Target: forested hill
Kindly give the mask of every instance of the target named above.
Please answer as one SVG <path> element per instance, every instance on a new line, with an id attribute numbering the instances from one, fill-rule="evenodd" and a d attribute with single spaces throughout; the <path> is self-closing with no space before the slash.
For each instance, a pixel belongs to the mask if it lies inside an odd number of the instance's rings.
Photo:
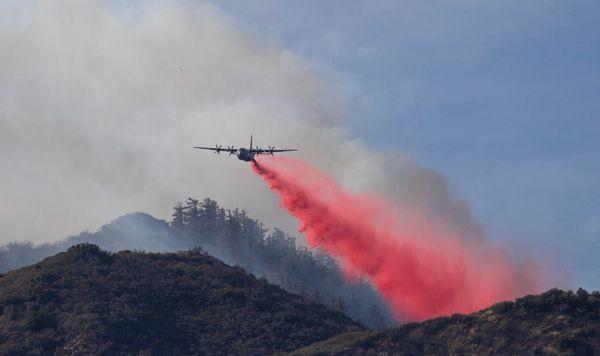
<path id="1" fill-rule="evenodd" d="M 589 293 L 581 288 L 576 292 L 553 289 L 542 294 L 522 297 L 513 302 L 502 302 L 483 310 L 467 315 L 458 314 L 450 317 L 442 317 L 418 323 L 412 323 L 377 333 L 367 332 L 352 332 L 336 336 L 328 340 L 297 350 L 294 355 L 435 355 L 600 355 L 600 292 Z"/>
<path id="2" fill-rule="evenodd" d="M 339 267 L 329 255 L 318 250 L 310 250 L 297 244 L 295 238 L 276 228 L 267 231 L 262 222 L 252 219 L 243 210 L 222 208 L 215 201 L 207 198 L 201 201 L 190 198 L 185 203 L 176 205 L 173 210 L 173 217 L 171 222 L 156 219 L 147 214 L 139 213 L 125 215 L 102 227 L 96 232 L 85 232 L 55 243 L 34 246 L 29 242 L 12 243 L 0 249 L 0 271 L 6 271 L 32 264 L 66 249 L 73 245 L 86 242 L 96 244 L 102 249 L 114 252 L 122 250 L 138 250 L 152 252 L 180 251 L 200 247 L 205 251 L 231 265 L 238 265 L 257 276 L 262 277 L 286 290 L 325 304 L 344 312 L 372 329 L 381 329 L 393 323 L 389 310 L 379 294 L 365 281 L 358 283 L 350 283 L 345 280 Z"/>
<path id="3" fill-rule="evenodd" d="M 289 351 L 344 332 L 362 330 L 361 326 L 342 313 L 297 295 L 291 294 L 262 280 L 258 280 L 238 267 L 231 267 L 198 250 L 179 253 L 159 254 L 136 253 L 125 251 L 114 254 L 102 251 L 95 245 L 81 244 L 32 266 L 0 275 L 0 355 L 46 354 L 155 354 L 166 355 L 189 354 L 268 354 Z"/>

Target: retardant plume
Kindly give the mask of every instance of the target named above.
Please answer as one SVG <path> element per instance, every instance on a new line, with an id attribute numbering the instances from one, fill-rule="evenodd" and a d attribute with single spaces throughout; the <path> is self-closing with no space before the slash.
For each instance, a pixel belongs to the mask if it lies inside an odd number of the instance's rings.
<path id="1" fill-rule="evenodd" d="M 389 302 L 398 320 L 417 320 L 460 312 L 471 312 L 497 302 L 538 290 L 539 278 L 537 270 L 530 266 L 521 265 L 512 260 L 500 249 L 492 246 L 484 240 L 476 241 L 463 239 L 452 232 L 444 231 L 440 224 L 428 219 L 417 211 L 412 211 L 372 195 L 358 195 L 347 192 L 328 176 L 316 170 L 308 163 L 290 158 L 261 156 L 253 166 L 254 171 L 264 179 L 272 190 L 280 195 L 283 207 L 300 222 L 300 231 L 306 234 L 309 246 L 324 249 L 339 261 L 349 277 L 367 277 Z"/>

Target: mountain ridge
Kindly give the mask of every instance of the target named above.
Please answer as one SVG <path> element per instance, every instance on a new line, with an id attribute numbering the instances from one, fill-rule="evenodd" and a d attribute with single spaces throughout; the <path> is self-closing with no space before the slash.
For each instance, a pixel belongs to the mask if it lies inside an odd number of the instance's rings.
<path id="1" fill-rule="evenodd" d="M 108 253 L 91 244 L 80 244 L 31 266 L 0 275 L 0 354 L 240 354 L 273 354 L 289 351 L 346 331 L 365 330 L 362 326 L 345 315 L 320 304 L 287 292 L 247 273 L 240 267 L 231 267 L 198 249 L 186 252 L 161 254 L 124 251 L 117 253 Z"/>
<path id="2" fill-rule="evenodd" d="M 365 279 L 358 281 L 348 281 L 339 265 L 330 255 L 318 249 L 309 249 L 293 237 L 276 228 L 266 229 L 262 222 L 248 216 L 244 210 L 221 208 L 217 202 L 208 198 L 200 201 L 189 197 L 185 203 L 177 203 L 173 209 L 173 219 L 169 222 L 155 218 L 147 213 L 130 213 L 119 217 L 104 225 L 94 232 L 86 231 L 59 241 L 34 246 L 31 242 L 11 243 L 0 248 L 0 272 L 30 265 L 79 243 L 94 243 L 102 249 L 114 252 L 125 250 L 156 252 L 175 252 L 200 247 L 206 252 L 230 265 L 239 265 L 249 272 L 264 278 L 288 291 L 325 304 L 348 314 L 369 328 L 381 329 L 394 323 L 394 319 L 387 304 L 377 290 Z"/>
<path id="3" fill-rule="evenodd" d="M 504 355 L 544 354 L 549 355 L 591 355 L 600 353 L 600 292 L 589 293 L 581 288 L 575 292 L 552 289 L 539 295 L 528 295 L 512 301 L 501 302 L 479 311 L 469 314 L 460 314 L 432 319 L 417 323 L 410 323 L 377 332 L 360 331 L 342 334 L 295 351 L 289 355 L 381 355 L 385 354 L 404 355 L 435 355 L 439 354 L 460 355 L 479 355 L 483 354 Z"/>
<path id="4" fill-rule="evenodd" d="M 505 355 L 536 354 L 576 355 L 600 353 L 600 292 L 550 290 L 539 295 L 530 295 L 497 304 L 470 314 L 459 314 L 401 325 L 376 332 L 368 330 L 342 313 L 298 295 L 294 295 L 253 276 L 239 266 L 231 267 L 198 249 L 176 253 L 106 252 L 91 244 L 80 244 L 34 265 L 0 275 L 0 354 L 232 354 L 338 355 L 491 354 Z"/>

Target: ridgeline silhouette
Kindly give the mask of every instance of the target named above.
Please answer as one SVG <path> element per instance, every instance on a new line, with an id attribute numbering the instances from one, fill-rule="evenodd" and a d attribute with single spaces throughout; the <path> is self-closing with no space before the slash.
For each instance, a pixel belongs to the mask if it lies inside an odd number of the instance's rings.
<path id="1" fill-rule="evenodd" d="M 418 323 L 412 323 L 377 333 L 367 332 L 352 332 L 336 336 L 328 340 L 314 344 L 296 351 L 292 355 L 491 355 L 598 355 L 600 351 L 600 292 L 589 293 L 580 288 L 577 292 L 554 289 L 539 295 L 531 295 L 519 298 L 514 302 L 502 302 L 480 311 L 466 315 L 458 314 L 448 317 L 442 317 Z"/>
<path id="2" fill-rule="evenodd" d="M 513 302 L 503 302 L 469 315 L 456 315 L 403 325 L 380 332 L 370 332 L 342 313 L 298 295 L 291 294 L 249 274 L 239 267 L 231 267 L 197 249 L 179 253 L 155 254 L 125 251 L 110 254 L 91 244 L 80 244 L 34 265 L 0 275 L 0 354 L 137 354 L 141 355 L 224 354 L 264 355 L 291 352 L 295 355 L 330 355 L 499 354 L 539 354 L 592 355 L 600 352 L 600 292 L 551 290 L 539 296 L 525 296 Z"/>
<path id="3" fill-rule="evenodd" d="M 386 303 L 367 281 L 348 282 L 334 259 L 321 250 L 310 250 L 297 244 L 295 238 L 276 228 L 268 231 L 262 222 L 248 216 L 244 210 L 221 208 L 217 202 L 208 198 L 201 201 L 189 197 L 184 203 L 178 203 L 173 209 L 172 221 L 168 223 L 143 213 L 128 214 L 118 218 L 93 233 L 85 232 L 58 242 L 35 246 L 30 242 L 13 242 L 0 249 L 0 272 L 22 267 L 38 262 L 44 258 L 66 250 L 71 246 L 82 243 L 92 243 L 107 251 L 133 250 L 153 252 L 170 252 L 186 250 L 198 247 L 231 265 L 238 265 L 257 276 L 262 277 L 286 290 L 325 304 L 346 313 L 367 327 L 378 330 L 393 324 L 393 319 Z"/>
<path id="4" fill-rule="evenodd" d="M 248 274 L 241 267 L 231 267 L 197 249 L 183 253 L 152 254 L 123 251 L 115 254 L 103 251 L 93 244 L 81 244 L 72 247 L 35 265 L 0 275 L 0 355 L 50 354 L 107 354 L 176 355 L 199 354 L 231 354 L 258 355 L 285 352 L 348 331 L 362 330 L 364 328 L 342 313 L 297 295 L 292 294 Z"/>
<path id="5" fill-rule="evenodd" d="M 262 224 L 238 210 L 225 210 L 209 199 L 201 201 L 190 199 L 174 208 L 173 222 L 169 223 L 141 213 L 124 215 L 94 233 L 85 232 L 56 243 L 34 246 L 30 243 L 11 243 L 0 251 L 0 265 L 3 271 L 29 264 L 62 250 L 67 250 L 34 265 L 0 275 L 0 354 L 278 354 L 289 352 L 298 355 L 453 354 L 600 354 L 600 292 L 551 290 L 538 296 L 525 296 L 513 302 L 503 302 L 466 316 L 458 314 L 386 329 L 380 332 L 368 331 L 353 319 L 366 320 L 367 326 L 379 331 L 390 321 L 376 292 L 365 282 L 354 284 L 345 281 L 336 263 L 324 253 L 296 246 L 294 238 L 277 229 L 268 233 Z M 184 252 L 160 254 L 124 251 L 117 253 L 105 252 L 87 240 L 109 250 L 135 249 L 153 251 L 189 250 Z M 291 294 L 246 271 L 304 295 Z M 229 267 L 208 253 L 240 266 Z"/>

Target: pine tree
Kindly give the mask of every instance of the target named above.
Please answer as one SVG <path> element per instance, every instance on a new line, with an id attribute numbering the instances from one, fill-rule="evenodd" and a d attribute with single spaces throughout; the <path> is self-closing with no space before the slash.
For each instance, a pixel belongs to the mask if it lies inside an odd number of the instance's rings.
<path id="1" fill-rule="evenodd" d="M 172 220 L 171 225 L 176 231 L 181 232 L 183 231 L 184 227 L 184 209 L 181 202 L 177 202 L 177 203 L 173 209 Z"/>
<path id="2" fill-rule="evenodd" d="M 225 249 L 233 259 L 234 259 L 235 263 L 239 263 L 242 255 L 242 251 L 244 247 L 240 243 L 241 228 L 239 223 L 237 210 L 234 210 L 234 212 L 228 211 L 223 228 L 220 235 L 219 242 Z"/>
<path id="3" fill-rule="evenodd" d="M 218 232 L 218 230 L 222 230 L 224 226 L 226 217 L 226 213 L 224 208 L 219 208 L 217 212 L 215 223 L 215 228 Z"/>
<path id="4" fill-rule="evenodd" d="M 201 204 L 200 217 L 204 228 L 206 232 L 210 234 L 214 234 L 217 230 L 217 222 L 219 210 L 219 207 L 217 202 L 209 198 L 205 198 Z"/>
<path id="5" fill-rule="evenodd" d="M 184 224 L 188 225 L 193 228 L 198 225 L 199 213 L 199 209 L 198 200 L 190 197 L 186 200 L 186 204 L 183 210 L 183 216 Z"/>

